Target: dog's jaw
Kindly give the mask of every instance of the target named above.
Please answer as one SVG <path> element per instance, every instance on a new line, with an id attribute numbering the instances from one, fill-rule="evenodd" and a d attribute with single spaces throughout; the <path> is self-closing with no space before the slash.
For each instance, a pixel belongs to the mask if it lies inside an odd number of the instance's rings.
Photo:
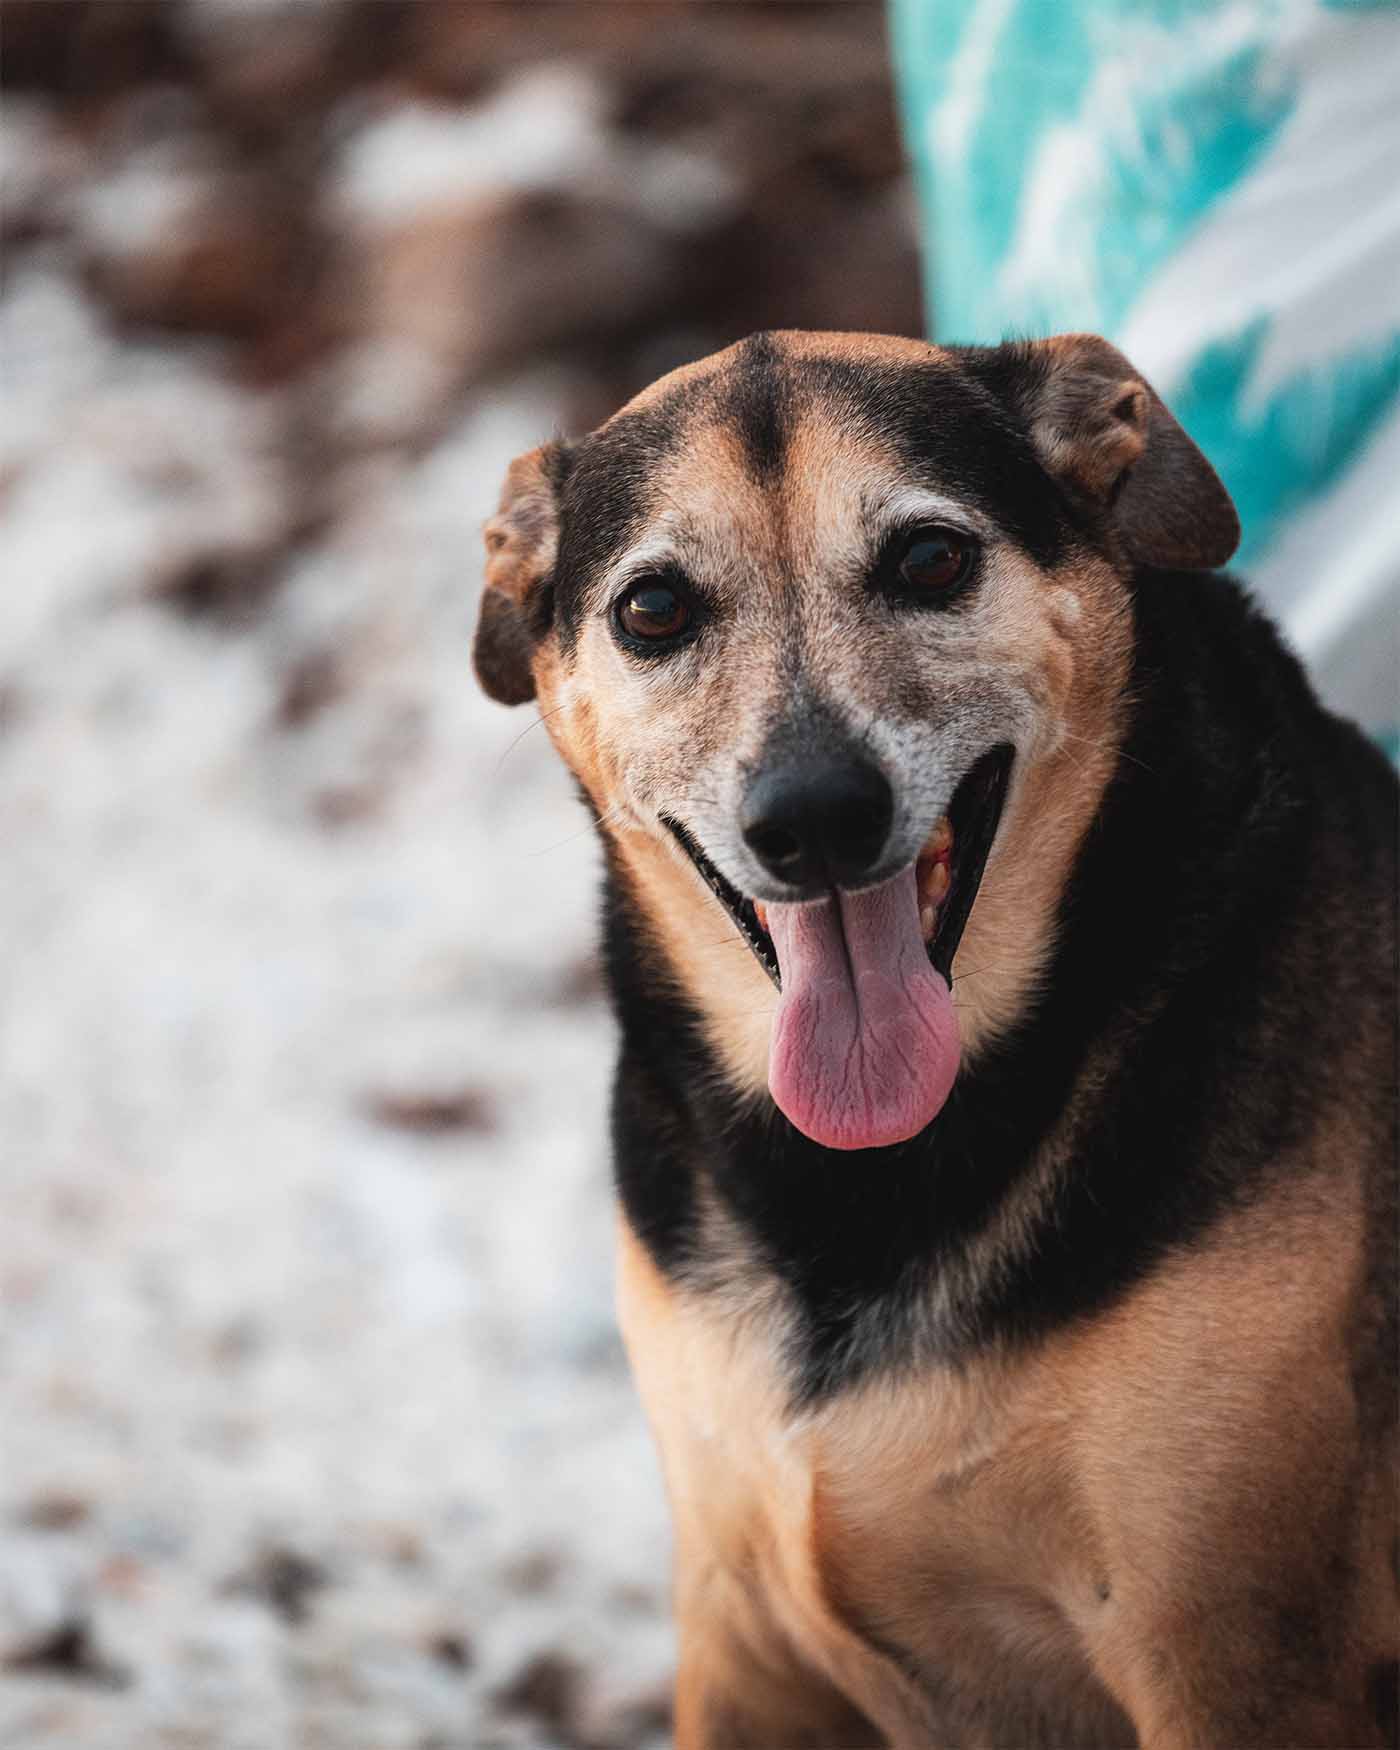
<path id="1" fill-rule="evenodd" d="M 1060 902 L 1080 845 L 1118 760 L 1116 739 L 1090 748 L 1060 740 L 1014 761 L 997 830 L 959 940 L 946 969 L 956 1009 L 964 1064 L 973 1060 L 1018 1023 L 1035 995 L 1056 940 Z M 772 976 L 670 830 L 650 831 L 616 819 L 603 823 L 629 905 L 639 908 L 648 935 L 665 967 L 700 1019 L 704 1036 L 731 1094 L 745 1103 L 768 1104 L 773 1020 L 780 999 Z"/>
<path id="2" fill-rule="evenodd" d="M 952 1088 L 961 1055 L 958 1023 L 951 999 L 951 969 L 1001 818 L 1015 750 L 1005 744 L 972 763 L 915 860 L 851 891 L 840 888 L 820 897 L 753 902 L 738 891 L 687 829 L 668 819 L 671 832 L 780 993 L 773 1019 L 766 1085 L 778 1107 L 803 1134 L 827 1146 L 844 1149 L 884 1147 L 909 1140 L 937 1117 Z"/>

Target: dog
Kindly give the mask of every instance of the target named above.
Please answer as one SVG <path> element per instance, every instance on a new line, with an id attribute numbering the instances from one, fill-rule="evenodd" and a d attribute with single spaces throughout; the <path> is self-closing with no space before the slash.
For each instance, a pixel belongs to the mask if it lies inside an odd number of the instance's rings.
<path id="1" fill-rule="evenodd" d="M 663 1465 L 675 1528 L 680 1750 L 1140 1745 L 1155 1750 L 1383 1745 L 1396 1739 L 1395 778 L 1380 752 L 1319 704 L 1293 655 L 1223 567 L 1238 545 L 1238 515 L 1214 471 L 1142 376 L 1107 342 L 1086 334 L 968 349 L 871 336 L 783 332 L 757 336 L 663 378 L 578 443 L 550 442 L 514 462 L 493 521 L 473 660 L 486 691 L 507 704 L 533 700 L 595 818 L 605 859 L 605 965 L 622 1038 L 613 1099 L 622 1333 Z"/>

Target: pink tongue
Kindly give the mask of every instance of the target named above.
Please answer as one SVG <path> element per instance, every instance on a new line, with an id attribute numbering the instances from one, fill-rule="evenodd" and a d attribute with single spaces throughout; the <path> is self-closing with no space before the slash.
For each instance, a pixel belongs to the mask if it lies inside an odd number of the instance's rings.
<path id="1" fill-rule="evenodd" d="M 768 1085 L 776 1104 L 801 1132 L 826 1147 L 852 1149 L 891 1145 L 916 1135 L 943 1108 L 958 1070 L 961 1040 L 948 986 L 929 962 L 919 923 L 915 870 L 912 866 L 879 886 L 854 895 L 842 892 L 813 904 L 767 905 L 767 927 L 776 949 L 783 986 L 772 1032 Z"/>

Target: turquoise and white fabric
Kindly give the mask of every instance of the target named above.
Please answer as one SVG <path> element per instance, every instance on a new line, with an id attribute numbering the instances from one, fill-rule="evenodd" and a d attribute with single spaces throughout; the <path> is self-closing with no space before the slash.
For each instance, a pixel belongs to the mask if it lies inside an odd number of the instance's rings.
<path id="1" fill-rule="evenodd" d="M 1084 329 L 1107 334 L 1151 380 L 1220 471 L 1240 508 L 1245 536 L 1237 566 L 1273 609 L 1331 701 L 1385 735 L 1397 721 L 1397 618 L 1400 614 L 1400 0 L 891 0 L 896 71 L 919 191 L 929 268 L 930 331 L 951 342 Z"/>

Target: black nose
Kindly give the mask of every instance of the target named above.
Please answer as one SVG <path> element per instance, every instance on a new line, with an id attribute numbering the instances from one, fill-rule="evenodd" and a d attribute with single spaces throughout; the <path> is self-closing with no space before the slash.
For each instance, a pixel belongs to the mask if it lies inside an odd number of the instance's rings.
<path id="1" fill-rule="evenodd" d="M 893 816 L 893 796 L 888 782 L 875 766 L 850 756 L 837 760 L 816 755 L 764 767 L 748 786 L 740 824 L 745 842 L 771 874 L 785 883 L 807 889 L 811 895 L 835 885 L 855 886 L 873 869 L 886 843 Z"/>

